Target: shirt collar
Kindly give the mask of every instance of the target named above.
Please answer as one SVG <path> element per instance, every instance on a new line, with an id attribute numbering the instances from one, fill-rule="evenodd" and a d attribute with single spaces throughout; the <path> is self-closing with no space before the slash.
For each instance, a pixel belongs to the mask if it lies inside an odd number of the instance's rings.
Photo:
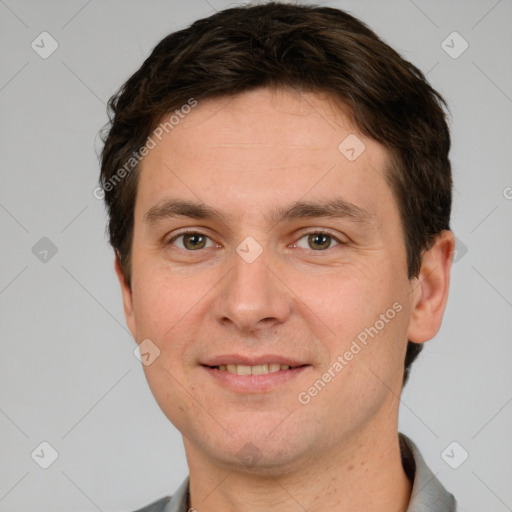
<path id="1" fill-rule="evenodd" d="M 406 473 L 413 482 L 411 498 L 406 512 L 456 512 L 456 502 L 452 494 L 447 491 L 436 477 L 427 466 L 418 448 L 408 437 L 403 434 L 399 434 L 400 447 L 404 469 Z"/>
<path id="2" fill-rule="evenodd" d="M 436 477 L 427 466 L 417 446 L 405 435 L 399 433 L 399 440 L 403 466 L 406 473 L 413 483 L 410 502 L 406 512 L 456 512 L 456 503 L 454 497 L 447 491 Z M 189 502 L 189 480 L 188 476 L 178 489 L 162 512 L 188 512 Z"/>

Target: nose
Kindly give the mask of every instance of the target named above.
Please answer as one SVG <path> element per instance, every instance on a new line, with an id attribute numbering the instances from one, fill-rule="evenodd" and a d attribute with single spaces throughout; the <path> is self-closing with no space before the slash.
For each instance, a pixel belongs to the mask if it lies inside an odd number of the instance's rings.
<path id="1" fill-rule="evenodd" d="M 233 252 L 231 269 L 218 285 L 218 294 L 215 298 L 213 306 L 213 312 L 217 320 L 225 326 L 232 326 L 245 333 L 251 333 L 263 328 L 268 328 L 286 321 L 289 317 L 293 308 L 292 294 L 279 275 L 279 271 L 272 259 L 268 249 L 264 249 L 260 256 L 252 262 L 247 261 L 237 253 Z"/>

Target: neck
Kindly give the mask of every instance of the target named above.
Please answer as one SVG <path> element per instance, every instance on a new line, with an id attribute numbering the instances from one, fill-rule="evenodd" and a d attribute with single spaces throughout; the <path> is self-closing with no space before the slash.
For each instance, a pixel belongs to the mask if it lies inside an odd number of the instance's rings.
<path id="1" fill-rule="evenodd" d="M 330 452 L 302 462 L 299 467 L 284 474 L 269 476 L 268 472 L 257 473 L 219 465 L 200 454 L 189 443 L 185 442 L 190 472 L 190 486 L 191 506 L 199 512 L 228 512 L 246 510 L 266 512 L 272 511 L 295 512 L 301 508 L 310 512 L 319 512 L 324 510 L 379 512 L 389 512 L 406 511 L 411 492 L 411 484 L 403 470 L 396 423 L 386 430 L 367 429 L 354 435 L 342 446 L 334 447 Z"/>

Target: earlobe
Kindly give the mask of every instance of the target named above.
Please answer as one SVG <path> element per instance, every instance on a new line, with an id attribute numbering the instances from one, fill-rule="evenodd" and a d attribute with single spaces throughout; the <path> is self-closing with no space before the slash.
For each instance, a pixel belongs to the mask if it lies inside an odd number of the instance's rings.
<path id="1" fill-rule="evenodd" d="M 420 274 L 415 280 L 411 281 L 413 300 L 411 318 L 408 331 L 408 340 L 417 343 L 423 343 L 433 338 L 440 328 L 448 296 L 451 265 L 455 248 L 455 239 L 453 233 L 447 229 L 437 235 L 431 248 L 423 254 Z"/>
<path id="2" fill-rule="evenodd" d="M 116 254 L 115 261 L 115 270 L 120 284 L 122 295 L 123 305 L 125 317 L 128 327 L 134 339 L 137 339 L 136 334 L 136 326 L 133 311 L 133 303 L 132 292 L 131 287 L 127 284 L 122 265 L 120 261 L 118 256 Z"/>

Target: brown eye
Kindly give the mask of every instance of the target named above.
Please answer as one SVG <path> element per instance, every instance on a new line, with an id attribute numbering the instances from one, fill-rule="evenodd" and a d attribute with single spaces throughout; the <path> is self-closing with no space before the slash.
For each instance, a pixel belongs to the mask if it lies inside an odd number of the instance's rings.
<path id="1" fill-rule="evenodd" d="M 205 237 L 199 234 L 186 234 L 188 235 L 184 235 L 184 241 L 183 239 L 184 245 L 185 247 L 192 250 L 204 248 L 206 241 Z"/>
<path id="2" fill-rule="evenodd" d="M 319 250 L 326 249 L 330 247 L 332 241 L 332 237 L 330 235 L 322 233 L 316 233 L 308 235 L 308 245 L 314 250 Z"/>
<path id="3" fill-rule="evenodd" d="M 338 245 L 343 244 L 336 237 L 325 232 L 319 231 L 314 232 L 306 233 L 294 244 L 295 247 L 299 247 L 303 249 L 307 249 L 322 252 L 328 249 L 330 249 Z"/>
<path id="4" fill-rule="evenodd" d="M 196 232 L 191 232 L 187 233 L 183 233 L 175 237 L 169 241 L 169 244 L 175 245 L 181 249 L 191 251 L 203 249 L 212 245 L 212 242 L 209 237 L 200 233 Z M 209 243 L 211 245 L 206 245 Z"/>

